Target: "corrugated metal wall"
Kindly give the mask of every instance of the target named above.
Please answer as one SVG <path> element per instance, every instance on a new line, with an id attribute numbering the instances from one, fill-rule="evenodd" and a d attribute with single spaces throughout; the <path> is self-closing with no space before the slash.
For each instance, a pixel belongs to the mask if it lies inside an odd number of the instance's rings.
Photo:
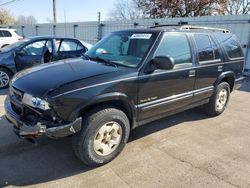
<path id="1" fill-rule="evenodd" d="M 85 41 L 93 44 L 98 41 L 98 39 L 113 31 L 132 28 L 143 28 L 157 24 L 175 24 L 181 21 L 186 22 L 190 25 L 208 26 L 212 27 L 225 28 L 236 34 L 240 41 L 243 47 L 244 52 L 246 56 L 246 64 L 245 68 L 250 70 L 250 15 L 230 15 L 226 16 L 211 16 L 197 17 L 175 18 L 153 19 L 148 19 L 128 21 L 106 21 L 102 22 L 101 26 L 96 22 L 84 22 L 64 23 L 60 23 L 55 25 L 51 24 L 40 24 L 32 26 L 20 26 L 16 25 L 12 26 L 12 27 L 17 29 L 19 33 L 24 35 L 26 37 L 38 35 L 52 35 L 74 37 L 78 38 Z M 98 26 L 100 32 L 98 37 Z"/>

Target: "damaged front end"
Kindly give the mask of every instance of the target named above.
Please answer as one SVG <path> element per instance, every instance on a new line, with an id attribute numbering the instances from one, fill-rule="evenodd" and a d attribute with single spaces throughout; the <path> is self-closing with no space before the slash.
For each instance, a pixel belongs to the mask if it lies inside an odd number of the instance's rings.
<path id="1" fill-rule="evenodd" d="M 68 136 L 76 133 L 81 130 L 82 119 L 81 117 L 76 119 L 72 122 L 68 122 L 60 119 L 52 109 L 46 110 L 44 111 L 27 106 L 22 103 L 23 93 L 19 91 L 12 88 L 10 95 L 6 98 L 5 103 L 6 118 L 10 123 L 14 125 L 14 131 L 16 135 L 22 138 L 25 138 L 33 143 L 36 143 L 36 138 L 45 135 L 51 138 L 60 138 Z"/>

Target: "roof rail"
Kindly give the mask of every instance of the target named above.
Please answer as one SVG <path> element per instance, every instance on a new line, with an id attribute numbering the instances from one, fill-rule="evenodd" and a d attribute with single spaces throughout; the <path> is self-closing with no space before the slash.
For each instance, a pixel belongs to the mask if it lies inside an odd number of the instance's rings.
<path id="1" fill-rule="evenodd" d="M 178 26 L 187 25 L 188 23 L 189 22 L 185 22 L 181 21 L 176 24 L 162 24 L 162 25 L 156 22 L 154 24 L 156 25 L 153 26 L 148 27 L 151 28 L 165 27 Z"/>
<path id="2" fill-rule="evenodd" d="M 181 30 L 191 30 L 195 29 L 199 30 L 203 30 L 218 31 L 224 33 L 230 33 L 230 31 L 226 29 L 217 28 L 207 27 L 192 26 L 188 25 L 183 25 L 185 26 L 181 26 L 180 29 Z"/>

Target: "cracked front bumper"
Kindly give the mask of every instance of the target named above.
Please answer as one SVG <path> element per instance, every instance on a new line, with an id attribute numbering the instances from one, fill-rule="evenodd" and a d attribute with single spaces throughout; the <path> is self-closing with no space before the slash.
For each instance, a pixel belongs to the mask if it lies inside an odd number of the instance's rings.
<path id="1" fill-rule="evenodd" d="M 18 136 L 23 137 L 38 137 L 44 135 L 45 135 L 52 138 L 60 138 L 68 136 L 74 134 L 79 131 L 81 130 L 82 123 L 82 119 L 81 117 L 76 119 L 75 121 L 63 124 L 56 124 L 56 125 L 52 127 L 42 123 L 43 122 L 38 122 L 34 125 L 30 125 L 30 123 L 26 121 L 23 117 L 16 114 L 12 109 L 9 97 L 6 97 L 4 106 L 5 110 L 5 116 L 8 121 L 12 124 L 14 125 L 14 131 Z"/>

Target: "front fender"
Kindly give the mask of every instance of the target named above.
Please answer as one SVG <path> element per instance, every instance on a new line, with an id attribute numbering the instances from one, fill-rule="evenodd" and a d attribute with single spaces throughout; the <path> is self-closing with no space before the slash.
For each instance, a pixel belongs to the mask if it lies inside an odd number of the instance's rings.
<path id="1" fill-rule="evenodd" d="M 131 100 L 126 94 L 118 92 L 110 92 L 112 93 L 107 93 L 99 95 L 93 98 L 88 102 L 86 104 L 86 102 L 79 104 L 77 108 L 73 111 L 69 117 L 69 120 L 73 120 L 80 116 L 82 112 L 83 111 L 88 108 L 95 105 L 105 102 L 112 101 L 121 101 L 125 103 L 128 106 L 131 113 L 132 117 L 136 117 L 136 110 L 135 106 L 134 101 Z"/>

